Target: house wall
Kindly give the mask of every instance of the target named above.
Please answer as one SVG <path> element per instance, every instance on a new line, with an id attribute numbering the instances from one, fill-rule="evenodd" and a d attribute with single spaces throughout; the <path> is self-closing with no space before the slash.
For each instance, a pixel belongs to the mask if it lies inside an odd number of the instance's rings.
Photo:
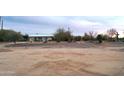
<path id="1" fill-rule="evenodd" d="M 29 37 L 29 41 L 43 41 L 44 42 L 52 40 L 52 37 Z"/>

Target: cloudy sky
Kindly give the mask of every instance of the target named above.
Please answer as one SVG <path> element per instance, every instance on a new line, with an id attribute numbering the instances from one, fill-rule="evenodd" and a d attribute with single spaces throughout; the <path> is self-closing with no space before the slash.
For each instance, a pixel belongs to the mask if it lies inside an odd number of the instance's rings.
<path id="1" fill-rule="evenodd" d="M 28 34 L 37 34 L 35 33 L 44 34 L 53 34 L 56 30 L 56 29 L 60 27 L 65 27 L 63 28 L 68 29 L 68 26 L 71 29 L 73 34 L 76 35 L 82 35 L 85 33 L 83 32 L 94 31 L 98 33 L 104 33 L 108 30 L 107 29 L 113 28 L 117 29 L 119 33 L 123 36 L 124 28 L 124 16 L 5 16 L 3 17 L 4 21 L 4 28 L 11 29 L 22 32 L 23 34 L 27 33 Z"/>

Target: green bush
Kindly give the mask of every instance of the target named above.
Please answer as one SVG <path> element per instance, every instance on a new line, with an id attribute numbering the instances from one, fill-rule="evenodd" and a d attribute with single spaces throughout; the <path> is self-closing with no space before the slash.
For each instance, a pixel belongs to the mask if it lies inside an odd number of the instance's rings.
<path id="1" fill-rule="evenodd" d="M 24 41 L 28 41 L 29 40 L 29 36 L 30 35 L 27 34 L 23 35 L 23 39 Z"/>
<path id="2" fill-rule="evenodd" d="M 83 40 L 86 41 L 90 40 L 90 36 L 86 33 L 84 33 Z"/>
<path id="3" fill-rule="evenodd" d="M 81 41 L 82 39 L 82 37 L 80 36 L 75 36 L 73 37 L 74 41 Z"/>
<path id="4" fill-rule="evenodd" d="M 103 39 L 103 36 L 100 34 L 97 35 L 97 41 L 98 39 L 99 43 L 102 43 Z"/>
<path id="5" fill-rule="evenodd" d="M 0 42 L 14 42 L 22 40 L 23 37 L 22 36 L 20 32 L 16 32 L 12 30 L 7 30 L 3 29 L 5 30 L 0 30 Z"/>

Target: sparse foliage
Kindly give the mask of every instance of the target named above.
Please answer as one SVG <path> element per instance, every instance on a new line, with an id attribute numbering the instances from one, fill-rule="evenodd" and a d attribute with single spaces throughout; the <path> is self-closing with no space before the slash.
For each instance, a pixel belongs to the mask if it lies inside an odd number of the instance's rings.
<path id="1" fill-rule="evenodd" d="M 109 37 L 111 41 L 113 41 L 117 40 L 118 41 L 119 34 L 116 29 L 112 28 L 113 29 L 109 29 L 107 32 Z"/>
<path id="2" fill-rule="evenodd" d="M 88 40 L 94 40 L 96 38 L 97 34 L 96 32 L 91 31 L 87 33 L 84 33 L 83 40 L 87 41 Z"/>
<path id="3" fill-rule="evenodd" d="M 93 31 L 89 31 L 90 40 L 94 40 L 94 39 L 97 35 L 97 33 Z"/>
<path id="4" fill-rule="evenodd" d="M 113 37 L 115 36 L 117 32 L 116 29 L 112 28 L 112 29 L 107 30 L 107 33 L 111 41 L 113 41 Z"/>

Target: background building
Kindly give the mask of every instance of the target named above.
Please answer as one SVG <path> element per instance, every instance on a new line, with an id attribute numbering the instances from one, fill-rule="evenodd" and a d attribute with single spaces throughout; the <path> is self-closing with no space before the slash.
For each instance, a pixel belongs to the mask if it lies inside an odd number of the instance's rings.
<path id="1" fill-rule="evenodd" d="M 53 35 L 49 35 L 39 34 L 31 34 L 33 35 L 29 35 L 29 41 L 39 41 L 44 42 L 51 41 L 53 39 Z"/>

